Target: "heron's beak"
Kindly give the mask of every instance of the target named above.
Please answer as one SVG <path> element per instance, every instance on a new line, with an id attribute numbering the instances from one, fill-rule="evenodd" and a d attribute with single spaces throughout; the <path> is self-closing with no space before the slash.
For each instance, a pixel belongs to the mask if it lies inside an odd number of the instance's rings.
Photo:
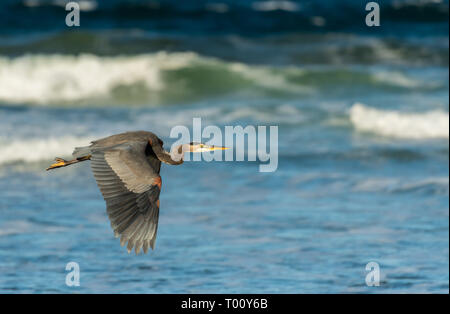
<path id="1" fill-rule="evenodd" d="M 220 150 L 224 150 L 229 149 L 228 147 L 212 146 L 208 148 L 210 149 L 210 151 Z"/>
<path id="2" fill-rule="evenodd" d="M 201 143 L 192 145 L 191 144 L 190 151 L 195 153 L 200 152 L 207 152 L 219 150 L 225 150 L 229 148 L 227 147 L 223 147 L 219 146 L 209 145 Z"/>

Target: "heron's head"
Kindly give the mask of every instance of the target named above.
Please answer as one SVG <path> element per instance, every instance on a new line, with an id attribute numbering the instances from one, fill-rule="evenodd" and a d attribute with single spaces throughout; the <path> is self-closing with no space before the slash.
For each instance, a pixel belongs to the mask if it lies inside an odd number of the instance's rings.
<path id="1" fill-rule="evenodd" d="M 217 146 L 204 144 L 202 143 L 192 142 L 188 144 L 189 146 L 189 151 L 192 152 L 205 152 L 219 150 L 224 150 L 229 148 L 225 147 Z"/>

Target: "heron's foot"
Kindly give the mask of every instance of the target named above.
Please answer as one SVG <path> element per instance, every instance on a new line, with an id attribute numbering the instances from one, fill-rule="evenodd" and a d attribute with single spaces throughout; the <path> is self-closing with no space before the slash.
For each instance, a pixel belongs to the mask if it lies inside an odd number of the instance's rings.
<path id="1" fill-rule="evenodd" d="M 85 161 L 90 160 L 91 156 L 92 155 L 88 155 L 86 156 L 78 157 L 78 158 L 68 161 L 61 158 L 57 157 L 55 159 L 56 162 L 51 165 L 45 170 L 49 170 L 57 168 L 63 167 L 74 164 L 76 163 Z"/>
<path id="2" fill-rule="evenodd" d="M 61 158 L 57 157 L 55 160 L 56 162 L 51 165 L 46 169 L 47 171 L 53 169 L 61 167 L 63 167 L 69 164 L 68 161 L 65 160 Z"/>

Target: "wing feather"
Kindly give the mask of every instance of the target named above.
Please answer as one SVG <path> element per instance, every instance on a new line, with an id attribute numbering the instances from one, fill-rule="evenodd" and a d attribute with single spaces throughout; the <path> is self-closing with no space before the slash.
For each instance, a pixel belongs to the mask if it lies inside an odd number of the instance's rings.
<path id="1" fill-rule="evenodd" d="M 156 238 L 159 213 L 159 199 L 161 180 L 159 175 L 160 161 L 148 154 L 147 142 L 127 142 L 119 145 L 106 147 L 91 147 L 91 167 L 100 190 L 106 202 L 108 215 L 116 237 L 120 237 L 122 247 L 128 242 L 127 247 L 128 253 L 134 248 L 137 254 L 142 250 L 147 254 L 149 246 L 153 249 Z"/>

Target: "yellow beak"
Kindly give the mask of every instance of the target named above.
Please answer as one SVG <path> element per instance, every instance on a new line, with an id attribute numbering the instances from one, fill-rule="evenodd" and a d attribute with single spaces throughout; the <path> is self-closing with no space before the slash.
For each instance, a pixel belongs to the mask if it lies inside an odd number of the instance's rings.
<path id="1" fill-rule="evenodd" d="M 215 146 L 210 148 L 211 151 L 218 150 L 225 150 L 230 148 L 226 147 L 223 147 Z"/>

